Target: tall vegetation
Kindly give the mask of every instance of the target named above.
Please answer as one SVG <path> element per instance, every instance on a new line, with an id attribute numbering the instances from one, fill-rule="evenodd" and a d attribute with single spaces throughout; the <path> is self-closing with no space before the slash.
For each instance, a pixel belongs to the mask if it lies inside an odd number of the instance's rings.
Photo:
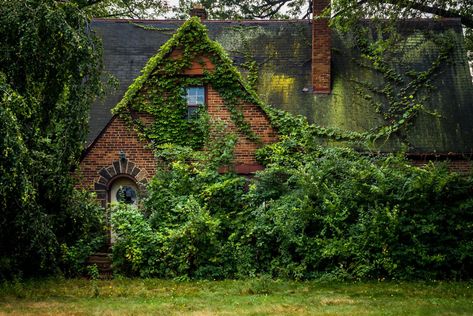
<path id="1" fill-rule="evenodd" d="M 160 147 L 157 152 L 161 159 L 160 169 L 149 185 L 148 194 L 140 208 L 118 205 L 112 213 L 113 226 L 118 238 L 113 250 L 115 265 L 122 274 L 184 279 L 193 278 L 226 278 L 245 277 L 263 274 L 281 278 L 310 279 L 330 276 L 339 279 L 417 279 L 470 278 L 473 265 L 473 214 L 472 179 L 448 172 L 445 166 L 431 164 L 423 168 L 413 166 L 400 156 L 365 156 L 350 149 L 320 147 L 302 118 L 295 120 L 279 113 L 288 127 L 279 142 L 261 149 L 258 156 L 267 167 L 251 180 L 231 173 L 218 174 L 218 166 L 208 164 L 209 156 L 220 157 L 224 152 L 226 157 L 234 144 L 230 141 L 220 141 L 219 146 L 204 153 L 195 152 L 190 149 L 168 145 Z"/>
<path id="2" fill-rule="evenodd" d="M 101 50 L 99 43 L 89 30 L 87 19 L 75 4 L 46 0 L 22 0 L 14 1 L 0 0 L 0 9 L 0 126 L 0 279 L 20 272 L 27 274 L 51 272 L 58 267 L 60 246 L 73 245 L 78 239 L 87 238 L 99 227 L 99 211 L 87 194 L 74 191 L 71 173 L 82 150 L 87 130 L 88 107 L 100 90 Z"/>
<path id="3" fill-rule="evenodd" d="M 208 73 L 198 79 L 215 88 L 221 94 L 226 106 L 246 102 L 261 106 L 279 133 L 279 142 L 262 148 L 258 152 L 258 158 L 266 168 L 250 180 L 230 172 L 218 173 L 224 168 L 230 170 L 236 136 L 225 132 L 225 124 L 212 123 L 202 110 L 194 123 L 205 125 L 195 129 L 209 132 L 193 135 L 199 142 L 176 130 L 175 137 L 163 137 L 172 130 L 159 128 L 137 129 L 147 137 L 158 141 L 152 142 L 159 160 L 157 173 L 149 185 L 147 194 L 139 208 L 119 204 L 112 212 L 112 225 L 117 238 L 113 247 L 115 267 L 122 273 L 147 277 L 153 276 L 179 279 L 244 277 L 265 274 L 275 277 L 307 279 L 329 276 L 336 278 L 397 278 L 470 278 L 472 265 L 473 210 L 472 179 L 449 173 L 445 166 L 429 165 L 423 168 L 413 167 L 401 155 L 367 156 L 343 147 L 323 148 L 320 138 L 352 142 L 361 143 L 379 137 L 378 133 L 348 133 L 343 135 L 316 125 L 310 125 L 305 118 L 293 116 L 266 106 L 244 82 L 222 51 L 213 61 L 216 65 L 215 74 Z M 148 63 L 142 76 L 137 79 L 115 110 L 124 117 L 130 107 L 140 111 L 178 107 L 184 82 L 177 76 L 198 53 L 208 56 L 220 51 L 215 43 L 208 40 L 205 29 L 195 17 L 185 23 L 163 50 Z M 188 53 L 178 61 L 163 58 L 175 46 Z M 240 137 L 250 137 L 236 120 Z M 402 119 L 412 110 L 398 107 Z M 216 131 L 208 127 L 209 123 L 223 129 Z M 152 89 L 161 91 L 158 95 L 148 94 Z M 202 142 L 204 150 L 196 150 Z"/>

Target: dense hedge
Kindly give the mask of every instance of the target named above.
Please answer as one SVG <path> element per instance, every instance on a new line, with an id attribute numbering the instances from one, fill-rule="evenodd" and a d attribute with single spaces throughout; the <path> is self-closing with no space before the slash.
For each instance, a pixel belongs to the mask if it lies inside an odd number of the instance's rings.
<path id="1" fill-rule="evenodd" d="M 432 164 L 422 168 L 412 166 L 402 156 L 372 156 L 362 155 L 350 149 L 320 147 L 307 137 L 310 133 L 299 132 L 297 136 L 283 136 L 280 142 L 261 149 L 260 158 L 268 165 L 251 180 L 229 173 L 220 175 L 215 167 L 209 167 L 205 154 L 177 148 L 168 147 L 160 170 L 150 183 L 148 194 L 140 208 L 117 206 L 113 214 L 113 223 L 118 237 L 114 249 L 115 266 L 123 273 L 130 275 L 153 276 L 171 278 L 231 278 L 266 274 L 276 277 L 296 279 L 310 279 L 322 277 L 365 279 L 461 279 L 470 278 L 473 270 L 473 183 L 471 178 L 449 173 L 445 166 Z"/>

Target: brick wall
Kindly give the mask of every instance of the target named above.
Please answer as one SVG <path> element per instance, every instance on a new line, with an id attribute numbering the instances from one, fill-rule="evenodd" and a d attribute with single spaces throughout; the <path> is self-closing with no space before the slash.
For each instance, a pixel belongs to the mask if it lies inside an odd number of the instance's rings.
<path id="1" fill-rule="evenodd" d="M 156 170 L 156 162 L 152 151 L 147 147 L 147 143 L 140 140 L 137 133 L 128 127 L 124 121 L 118 117 L 114 117 L 104 130 L 91 145 L 87 150 L 80 164 L 77 174 L 81 180 L 81 187 L 97 192 L 97 197 L 105 207 L 109 198 L 107 194 L 111 184 L 117 177 L 127 177 L 132 179 L 139 185 L 144 186 L 149 179 L 153 176 Z M 249 174 L 261 169 L 255 158 L 255 151 L 259 146 L 248 139 L 238 131 L 235 125 L 230 118 L 230 113 L 224 105 L 221 97 L 210 85 L 207 89 L 207 108 L 212 119 L 219 119 L 226 122 L 229 131 L 236 132 L 238 136 L 235 152 L 235 172 L 242 174 Z M 275 131 L 271 126 L 267 117 L 259 107 L 251 104 L 242 104 L 241 109 L 246 119 L 250 124 L 253 130 L 264 143 L 274 142 L 277 138 Z M 148 123 L 151 117 L 141 115 L 140 119 Z M 126 159 L 120 159 L 119 152 L 125 152 Z"/>
<path id="2" fill-rule="evenodd" d="M 259 145 L 247 139 L 237 128 L 230 118 L 230 113 L 225 106 L 221 97 L 212 87 L 207 87 L 207 106 L 209 115 L 213 119 L 219 119 L 226 122 L 229 131 L 236 132 L 238 136 L 238 140 L 235 149 L 235 170 L 237 173 L 246 174 L 252 173 L 263 168 L 257 162 L 254 154 Z M 242 104 L 240 108 L 247 122 L 249 122 L 254 133 L 258 135 L 263 143 L 270 143 L 276 141 L 277 137 L 275 131 L 271 126 L 268 118 L 260 108 L 251 104 Z"/>
<path id="3" fill-rule="evenodd" d="M 113 117 L 102 133 L 97 138 L 87 149 L 76 173 L 80 180 L 80 187 L 97 192 L 97 199 L 105 206 L 109 199 L 107 193 L 113 180 L 119 177 L 127 177 L 133 179 L 139 186 L 143 186 L 156 171 L 154 155 L 145 142 L 139 140 L 137 133 L 133 130 L 129 128 L 123 120 L 117 117 Z M 125 155 L 125 159 L 120 159 L 119 153 L 121 150 Z"/>
<path id="4" fill-rule="evenodd" d="M 462 174 L 467 174 L 472 172 L 473 164 L 471 160 L 466 158 L 460 158 L 454 157 L 450 159 L 443 157 L 438 158 L 432 157 L 409 157 L 409 159 L 413 165 L 420 167 L 424 166 L 431 162 L 438 163 L 446 163 L 450 171 L 455 172 Z"/>
<path id="5" fill-rule="evenodd" d="M 320 19 L 316 17 L 331 3 L 327 0 L 313 0 L 313 17 L 314 15 L 312 34 L 312 84 L 314 93 L 329 94 L 331 90 L 331 34 L 330 29 L 328 26 L 328 19 L 324 18 Z"/>

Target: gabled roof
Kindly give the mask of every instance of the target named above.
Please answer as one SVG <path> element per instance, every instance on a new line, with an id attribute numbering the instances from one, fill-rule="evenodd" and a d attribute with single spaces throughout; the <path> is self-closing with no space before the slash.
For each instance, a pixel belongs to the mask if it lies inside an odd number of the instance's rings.
<path id="1" fill-rule="evenodd" d="M 210 39 L 206 28 L 197 17 L 192 17 L 180 26 L 169 40 L 160 47 L 158 52 L 148 60 L 141 73 L 127 89 L 121 101 L 112 109 L 112 113 L 118 114 L 127 109 L 131 105 L 130 102 L 140 91 L 144 89 L 147 81 L 153 76 L 165 78 L 188 74 L 187 70 L 192 64 L 205 63 L 200 66 L 202 70 L 201 76 L 206 71 L 213 72 L 216 67 L 225 67 L 232 80 L 250 99 L 254 98 L 257 104 L 258 103 L 256 94 L 244 81 L 240 73 L 233 65 L 233 63 L 221 46 L 216 42 Z M 191 58 L 186 62 L 184 56 L 188 55 Z M 172 63 L 176 67 L 169 67 Z"/>
<path id="2" fill-rule="evenodd" d="M 329 96 L 316 96 L 311 93 L 311 23 L 306 20 L 273 21 L 205 21 L 210 38 L 219 42 L 242 72 L 247 73 L 248 60 L 255 61 L 258 66 L 256 86 L 258 95 L 267 103 L 294 113 L 305 115 L 311 121 L 325 127 L 336 127 L 348 130 L 363 131 L 373 129 L 381 123 L 382 119 L 368 102 L 360 97 L 354 83 L 358 79 L 377 81 L 376 76 L 360 66 L 357 62 L 359 54 L 353 47 L 350 36 L 333 31 L 332 67 L 333 91 Z M 440 74 L 430 83 L 435 87 L 430 93 L 426 111 L 420 114 L 405 136 L 411 145 L 410 153 L 473 153 L 473 89 L 464 47 L 461 26 L 458 20 L 449 19 L 441 21 L 423 20 L 405 20 L 400 27 L 408 48 L 404 56 L 411 66 L 420 70 L 428 68 L 438 53 L 428 37 L 430 31 L 452 34 L 453 51 L 449 62 L 441 65 Z M 95 138 L 111 117 L 111 110 L 122 98 L 124 93 L 147 62 L 166 41 L 170 38 L 184 22 L 175 20 L 153 21 L 95 20 L 91 25 L 103 40 L 105 68 L 119 80 L 120 86 L 116 92 L 106 98 L 104 102 L 98 102 L 92 106 L 89 143 Z M 382 149 L 387 151 L 399 148 L 399 142 L 393 138 L 388 141 Z M 370 36 L 375 37 L 377 32 L 373 31 Z"/>

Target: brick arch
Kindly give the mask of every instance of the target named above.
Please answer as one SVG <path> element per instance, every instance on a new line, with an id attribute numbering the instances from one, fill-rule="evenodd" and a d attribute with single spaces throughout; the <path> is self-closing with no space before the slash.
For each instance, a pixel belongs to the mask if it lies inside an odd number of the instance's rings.
<path id="1" fill-rule="evenodd" d="M 125 158 L 121 159 L 118 159 L 108 166 L 101 168 L 98 173 L 98 177 L 94 184 L 94 189 L 97 195 L 97 198 L 105 208 L 109 200 L 108 193 L 111 185 L 117 178 L 126 177 L 132 179 L 137 185 L 140 192 L 144 191 L 149 176 L 146 170 L 139 167 L 134 163 Z"/>

